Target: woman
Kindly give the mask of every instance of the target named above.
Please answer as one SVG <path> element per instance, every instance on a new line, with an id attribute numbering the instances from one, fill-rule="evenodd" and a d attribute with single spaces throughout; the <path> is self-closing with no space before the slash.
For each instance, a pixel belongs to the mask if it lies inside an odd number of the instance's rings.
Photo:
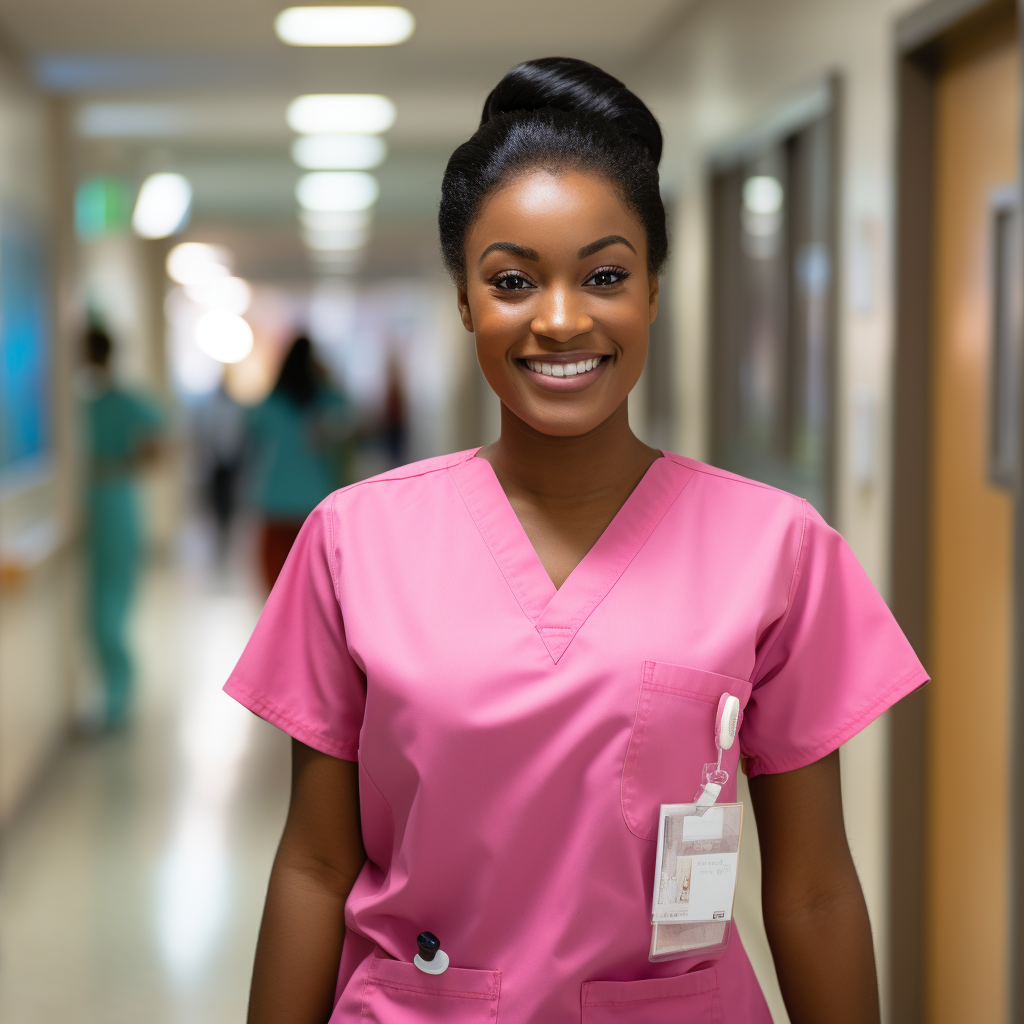
<path id="1" fill-rule="evenodd" d="M 109 334 L 95 326 L 86 333 L 84 348 L 87 372 L 84 382 L 85 431 L 88 449 L 87 530 L 90 578 L 92 631 L 102 670 L 104 686 L 104 725 L 114 730 L 128 723 L 133 689 L 133 668 L 126 635 L 127 622 L 137 581 L 142 554 L 141 526 L 137 506 L 136 481 L 140 471 L 155 460 L 164 423 L 163 411 L 148 397 L 117 386 L 110 365 L 113 348 Z"/>
<path id="2" fill-rule="evenodd" d="M 692 801 L 705 763 L 715 761 L 715 704 L 728 692 L 744 705 L 739 744 L 725 753 L 723 801 L 734 800 L 738 752 L 745 754 L 762 844 L 765 921 L 793 1024 L 877 1021 L 879 1012 L 869 922 L 843 830 L 837 748 L 926 677 L 915 656 L 843 541 L 801 499 L 642 444 L 628 429 L 627 396 L 641 374 L 667 245 L 657 170 L 662 136 L 653 115 L 624 85 L 585 62 L 553 57 L 514 67 L 488 97 L 479 130 L 449 160 L 440 207 L 441 244 L 486 378 L 502 401 L 502 435 L 492 446 L 405 467 L 335 494 L 311 516 L 227 690 L 294 738 L 292 802 L 271 879 L 257 951 L 250 1007 L 250 1022 L 563 1022 L 770 1022 L 770 1015 L 735 930 L 725 951 L 650 963 L 651 899 L 660 804 Z M 417 934 L 434 932 L 452 965 L 436 977 L 416 967 Z"/>
<path id="3" fill-rule="evenodd" d="M 308 513 L 338 485 L 338 446 L 344 414 L 344 401 L 325 386 L 323 373 L 316 361 L 309 338 L 301 336 L 294 340 L 283 362 L 275 387 L 267 399 L 248 414 L 249 439 L 254 450 L 253 493 L 255 506 L 263 518 L 260 552 L 261 566 L 268 591 L 273 586 Z"/>

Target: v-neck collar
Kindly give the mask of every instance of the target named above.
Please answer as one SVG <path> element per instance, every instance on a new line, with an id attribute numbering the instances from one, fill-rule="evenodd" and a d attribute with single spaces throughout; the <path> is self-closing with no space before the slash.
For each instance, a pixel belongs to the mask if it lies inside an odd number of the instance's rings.
<path id="1" fill-rule="evenodd" d="M 477 448 L 463 461 L 450 467 L 451 474 L 486 544 L 523 611 L 534 626 L 553 660 L 556 664 L 586 619 L 605 597 L 645 543 L 694 473 L 663 453 L 650 467 L 589 552 L 585 555 L 560 588 L 556 589 L 506 496 L 489 461 L 476 457 Z"/>

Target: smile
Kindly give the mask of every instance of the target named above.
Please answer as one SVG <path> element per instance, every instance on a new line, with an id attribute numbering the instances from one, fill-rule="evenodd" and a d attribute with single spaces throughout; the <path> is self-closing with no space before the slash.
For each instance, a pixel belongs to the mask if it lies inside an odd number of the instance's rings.
<path id="1" fill-rule="evenodd" d="M 556 362 L 550 363 L 537 360 L 527 359 L 523 361 L 530 370 L 543 376 L 560 377 L 573 377 L 591 372 L 604 362 L 605 356 L 594 358 L 588 358 L 575 362 Z"/>

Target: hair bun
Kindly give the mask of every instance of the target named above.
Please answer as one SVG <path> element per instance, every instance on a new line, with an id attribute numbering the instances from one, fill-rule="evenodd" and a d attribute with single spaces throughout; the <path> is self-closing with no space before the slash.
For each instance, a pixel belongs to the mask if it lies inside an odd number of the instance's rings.
<path id="1" fill-rule="evenodd" d="M 655 117 L 644 103 L 621 82 L 603 70 L 585 61 L 567 57 L 547 57 L 523 62 L 512 68 L 491 92 L 484 104 L 481 126 L 497 115 L 550 108 L 610 122 L 618 132 L 637 141 L 648 151 L 655 165 L 659 163 L 662 151 L 662 132 Z"/>

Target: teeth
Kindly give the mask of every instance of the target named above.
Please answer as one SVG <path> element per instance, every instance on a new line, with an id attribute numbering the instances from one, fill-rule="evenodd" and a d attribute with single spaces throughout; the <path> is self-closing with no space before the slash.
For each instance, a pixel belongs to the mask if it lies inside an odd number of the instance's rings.
<path id="1" fill-rule="evenodd" d="M 585 360 L 581 360 L 576 363 L 543 363 L 531 360 L 526 361 L 529 368 L 535 372 L 548 376 L 561 377 L 570 377 L 585 373 L 590 371 L 600 364 L 601 358 L 590 358 Z"/>

